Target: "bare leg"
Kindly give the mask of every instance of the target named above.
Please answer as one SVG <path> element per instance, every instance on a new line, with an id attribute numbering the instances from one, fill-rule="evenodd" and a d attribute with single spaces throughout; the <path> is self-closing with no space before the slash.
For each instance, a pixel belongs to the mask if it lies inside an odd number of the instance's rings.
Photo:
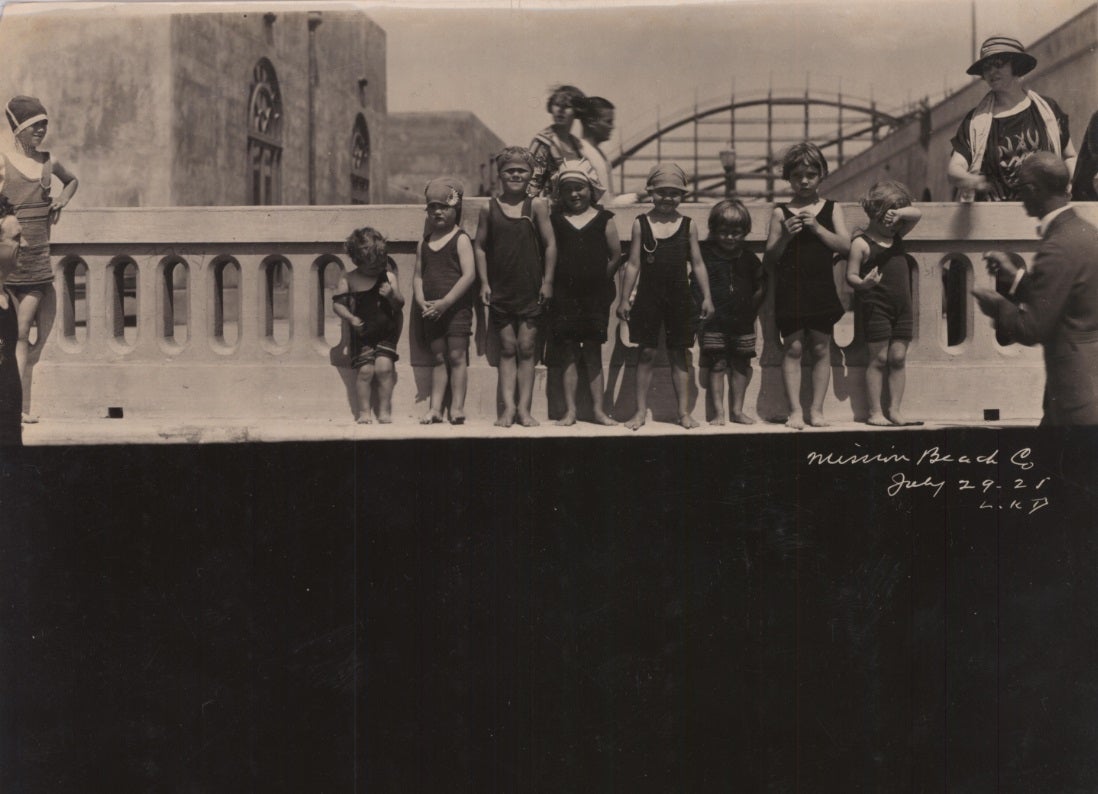
<path id="1" fill-rule="evenodd" d="M 531 427 L 539 424 L 533 417 L 531 411 L 534 379 L 537 329 L 533 322 L 523 321 L 520 325 L 517 339 L 518 347 L 518 363 L 517 370 L 518 392 L 518 420 L 524 427 Z"/>
<path id="2" fill-rule="evenodd" d="M 884 414 L 882 407 L 882 393 L 885 371 L 887 367 L 887 355 L 888 341 L 868 342 L 869 360 L 866 370 L 866 386 L 869 415 L 866 423 L 876 426 L 887 426 L 891 424 Z"/>
<path id="3" fill-rule="evenodd" d="M 831 374 L 830 349 L 831 336 L 817 331 L 808 330 L 808 339 L 813 357 L 812 372 L 812 402 L 809 414 L 809 424 L 815 427 L 825 427 L 829 424 L 825 419 L 823 413 L 823 406 L 829 386 Z"/>
<path id="4" fill-rule="evenodd" d="M 30 415 L 31 391 L 31 380 L 34 366 L 40 357 L 45 343 L 49 336 L 56 316 L 56 295 L 54 287 L 50 284 L 42 289 L 41 293 L 26 294 L 17 305 L 18 337 L 16 345 L 16 360 L 23 390 L 23 422 L 33 423 L 38 421 L 36 416 Z M 35 322 L 37 326 L 36 340 L 32 346 L 29 341 L 30 329 Z"/>
<path id="5" fill-rule="evenodd" d="M 653 373 L 654 349 L 641 346 L 638 350 L 638 361 L 636 371 L 636 398 L 637 410 L 633 418 L 626 422 L 625 426 L 629 429 L 636 430 L 645 424 L 647 411 L 647 400 Z"/>
<path id="6" fill-rule="evenodd" d="M 447 337 L 451 395 L 450 418 L 452 423 L 464 422 L 465 417 L 464 406 L 467 390 L 468 336 L 460 337 Z"/>
<path id="7" fill-rule="evenodd" d="M 371 410 L 372 384 L 374 378 L 375 364 L 366 364 L 358 369 L 355 384 L 358 406 L 358 410 L 355 421 L 360 424 L 372 424 Z"/>
<path id="8" fill-rule="evenodd" d="M 601 345 L 594 342 L 587 342 L 583 344 L 582 351 L 589 380 L 589 387 L 592 399 L 594 419 L 596 423 L 609 426 L 617 423 L 605 413 L 604 406 L 605 395 L 601 356 Z"/>
<path id="9" fill-rule="evenodd" d="M 428 411 L 420 420 L 420 424 L 433 424 L 442 422 L 442 403 L 446 387 L 449 380 L 445 356 L 446 350 L 446 341 L 444 337 L 430 341 L 430 348 L 433 358 L 431 390 Z"/>
<path id="10" fill-rule="evenodd" d="M 517 365 L 516 360 L 518 345 L 515 329 L 509 325 L 499 330 L 501 348 L 498 369 L 498 377 L 503 405 L 503 411 L 498 418 L 495 424 L 502 427 L 511 427 L 515 420 L 516 411 L 515 400 L 515 394 L 517 375 Z"/>
<path id="11" fill-rule="evenodd" d="M 668 354 L 671 365 L 672 384 L 676 394 L 679 423 L 684 429 L 692 429 L 698 427 L 699 423 L 693 417 L 689 409 L 689 375 L 686 360 L 686 348 L 673 348 L 668 350 Z"/>
<path id="12" fill-rule="evenodd" d="M 709 394 L 714 406 L 715 415 L 709 424 L 716 425 L 727 425 L 727 417 L 725 403 L 725 384 L 727 368 L 727 362 L 723 359 L 714 362 L 710 370 L 709 385 Z"/>
<path id="13" fill-rule="evenodd" d="M 744 411 L 744 403 L 746 391 L 752 377 L 753 372 L 750 358 L 745 356 L 735 356 L 731 356 L 731 417 L 733 422 L 740 424 L 754 424 L 755 420 Z"/>
<path id="14" fill-rule="evenodd" d="M 378 422 L 387 424 L 392 422 L 392 396 L 395 385 L 395 371 L 393 359 L 387 357 L 379 356 L 375 366 L 378 383 Z"/>
<path id="15" fill-rule="evenodd" d="M 782 375 L 787 397 L 790 407 L 790 412 L 786 423 L 790 428 L 801 429 L 805 428 L 800 401 L 801 372 L 804 343 L 804 331 L 797 331 L 784 339 L 785 349 L 782 364 Z"/>
<path id="16" fill-rule="evenodd" d="M 906 385 L 906 355 L 909 343 L 905 340 L 893 340 L 889 346 L 888 355 L 888 362 L 889 372 L 888 379 L 890 394 L 890 416 L 892 423 L 899 425 L 912 424 L 919 424 L 915 422 L 911 422 L 902 414 L 902 402 Z"/>
<path id="17" fill-rule="evenodd" d="M 577 411 L 576 400 L 576 392 L 578 384 L 578 376 L 576 355 L 578 344 L 570 343 L 562 346 L 561 353 L 564 361 L 563 374 L 563 388 L 566 407 L 565 413 L 555 424 L 562 426 L 571 426 L 575 424 Z"/>

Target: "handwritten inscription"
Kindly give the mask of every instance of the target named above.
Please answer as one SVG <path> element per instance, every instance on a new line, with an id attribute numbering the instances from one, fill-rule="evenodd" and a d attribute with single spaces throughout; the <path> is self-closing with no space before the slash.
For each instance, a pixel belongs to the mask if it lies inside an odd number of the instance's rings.
<path id="1" fill-rule="evenodd" d="M 1050 503 L 1048 486 L 1052 478 L 1038 473 L 1031 448 L 1020 448 L 1003 457 L 1006 465 L 1000 465 L 1000 450 L 996 449 L 984 454 L 957 454 L 944 451 L 938 446 L 924 448 L 917 456 L 898 451 L 841 453 L 809 451 L 806 457 L 807 465 L 825 467 L 892 466 L 907 464 L 891 473 L 885 488 L 886 495 L 894 498 L 906 493 L 916 495 L 923 494 L 933 499 L 949 493 L 978 500 L 980 509 L 1016 511 L 1031 515 L 1047 507 Z M 956 476 L 972 472 L 975 476 Z"/>

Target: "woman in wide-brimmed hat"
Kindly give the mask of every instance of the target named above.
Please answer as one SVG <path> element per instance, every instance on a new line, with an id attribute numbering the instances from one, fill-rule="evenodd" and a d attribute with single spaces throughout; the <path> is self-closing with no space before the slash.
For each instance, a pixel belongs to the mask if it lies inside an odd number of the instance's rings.
<path id="1" fill-rule="evenodd" d="M 1019 201 L 1016 174 L 1018 164 L 1029 154 L 1036 151 L 1050 151 L 1064 160 L 1070 172 L 1074 165 L 1076 153 L 1070 139 L 1067 116 L 1053 100 L 1026 89 L 1019 80 L 1036 66 L 1036 59 L 1015 39 L 1004 36 L 994 36 L 983 42 L 979 58 L 968 68 L 967 73 L 984 79 L 991 90 L 977 106 L 965 116 L 952 140 L 953 151 L 947 172 L 962 201 Z"/>

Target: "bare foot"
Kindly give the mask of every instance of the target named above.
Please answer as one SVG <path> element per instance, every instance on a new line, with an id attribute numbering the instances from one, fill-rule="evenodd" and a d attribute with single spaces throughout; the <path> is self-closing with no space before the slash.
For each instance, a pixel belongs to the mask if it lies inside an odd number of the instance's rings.
<path id="1" fill-rule="evenodd" d="M 35 424 L 39 422 L 39 416 L 23 412 L 21 416 L 21 424 Z"/>
<path id="2" fill-rule="evenodd" d="M 356 424 L 372 424 L 373 420 L 369 413 L 360 413 L 356 418 Z"/>
<path id="3" fill-rule="evenodd" d="M 420 424 L 428 425 L 433 424 L 441 423 L 444 421 L 442 416 L 434 411 L 430 411 L 419 420 Z"/>
<path id="4" fill-rule="evenodd" d="M 644 412 L 639 412 L 624 424 L 625 428 L 636 431 L 645 424 L 646 418 Z"/>
<path id="5" fill-rule="evenodd" d="M 685 414 L 679 417 L 679 425 L 685 429 L 693 429 L 699 426 L 698 421 L 690 414 Z"/>
<path id="6" fill-rule="evenodd" d="M 787 427 L 799 430 L 805 428 L 805 424 L 799 413 L 794 413 L 787 418 L 785 423 Z"/>
<path id="7" fill-rule="evenodd" d="M 718 425 L 722 426 L 727 424 L 727 420 L 726 416 L 722 413 L 718 413 L 712 420 L 710 420 L 709 424 L 714 425 Z"/>
<path id="8" fill-rule="evenodd" d="M 808 422 L 812 427 L 827 427 L 831 425 L 827 422 L 822 413 L 818 413 L 810 410 Z"/>
<path id="9" fill-rule="evenodd" d="M 890 426 L 893 424 L 881 413 L 871 413 L 867 419 L 867 424 L 874 426 Z"/>
<path id="10" fill-rule="evenodd" d="M 496 426 L 507 428 L 513 426 L 515 419 L 515 410 L 513 409 L 505 409 L 504 411 L 495 422 Z"/>
<path id="11" fill-rule="evenodd" d="M 377 420 L 379 424 L 388 424 L 392 422 L 391 414 L 387 412 L 379 412 L 378 415 Z"/>
<path id="12" fill-rule="evenodd" d="M 451 409 L 450 418 L 450 422 L 452 425 L 459 426 L 465 424 L 466 418 L 463 412 L 455 412 Z"/>
<path id="13" fill-rule="evenodd" d="M 891 415 L 891 423 L 898 426 L 921 426 L 925 423 L 919 420 L 911 420 L 898 413 L 894 412 Z"/>
<path id="14" fill-rule="evenodd" d="M 734 412 L 731 418 L 734 423 L 748 425 L 755 424 L 757 420 L 743 412 L 736 413 Z"/>
<path id="15" fill-rule="evenodd" d="M 531 415 L 523 413 L 520 413 L 518 420 L 523 427 L 534 427 L 539 426 L 539 422 Z"/>
<path id="16" fill-rule="evenodd" d="M 609 416 L 603 412 L 595 412 L 594 417 L 594 423 L 605 426 L 615 426 L 619 423 L 616 422 Z"/>
<path id="17" fill-rule="evenodd" d="M 560 426 L 571 426 L 576 424 L 576 416 L 574 412 L 568 412 L 553 424 Z"/>

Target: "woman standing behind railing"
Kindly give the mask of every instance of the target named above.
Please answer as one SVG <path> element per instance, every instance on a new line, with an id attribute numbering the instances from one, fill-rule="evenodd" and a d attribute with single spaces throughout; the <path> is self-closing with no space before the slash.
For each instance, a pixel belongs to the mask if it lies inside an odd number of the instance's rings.
<path id="1" fill-rule="evenodd" d="M 78 186 L 78 178 L 47 152 L 37 150 L 47 132 L 48 120 L 46 109 L 36 97 L 16 96 L 7 105 L 6 114 L 13 133 L 14 147 L 0 158 L 0 182 L 4 193 L 15 207 L 17 216 L 22 226 L 23 242 L 16 271 L 8 278 L 7 285 L 17 301 L 18 337 L 15 354 L 24 394 L 22 417 L 24 423 L 36 422 L 37 418 L 29 413 L 31 371 L 50 333 L 56 314 L 56 297 L 53 283 L 54 277 L 49 254 L 49 227 L 58 220 L 61 211 L 70 201 Z M 57 176 L 64 187 L 56 199 L 51 198 L 52 176 Z M 38 324 L 34 345 L 30 344 L 29 335 L 32 324 Z"/>

